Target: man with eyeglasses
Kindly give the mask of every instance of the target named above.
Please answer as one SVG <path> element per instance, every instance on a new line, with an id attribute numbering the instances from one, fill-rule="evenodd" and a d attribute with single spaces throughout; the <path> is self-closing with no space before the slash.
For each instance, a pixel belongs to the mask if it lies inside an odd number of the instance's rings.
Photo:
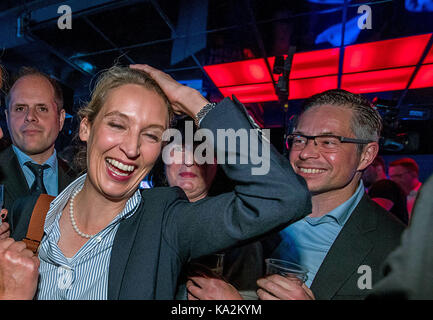
<path id="1" fill-rule="evenodd" d="M 403 158 L 393 161 L 389 165 L 389 175 L 390 179 L 397 183 L 402 188 L 406 195 L 407 199 L 407 208 L 410 218 L 414 203 L 417 197 L 417 194 L 422 185 L 422 184 L 419 180 L 419 167 L 415 160 L 411 158 Z"/>
<path id="2" fill-rule="evenodd" d="M 312 211 L 310 215 L 288 226 L 278 233 L 263 241 L 263 258 L 269 257 L 292 261 L 308 269 L 308 280 L 303 284 L 275 274 L 259 279 L 257 294 L 260 299 L 361 299 L 365 297 L 372 285 L 382 278 L 380 266 L 390 252 L 398 246 L 404 226 L 393 216 L 375 203 L 366 194 L 361 180 L 362 172 L 374 161 L 379 149 L 378 142 L 382 125 L 380 116 L 366 98 L 343 90 L 335 89 L 315 95 L 308 100 L 294 127 L 293 133 L 287 137 L 286 145 L 289 149 L 289 159 L 294 171 L 305 179 L 312 197 Z M 215 281 L 209 286 L 213 291 L 212 295 L 190 282 L 189 289 L 196 298 L 211 297 L 216 299 L 239 298 L 231 293 L 234 289 Z M 256 261 L 260 266 L 263 261 Z"/>

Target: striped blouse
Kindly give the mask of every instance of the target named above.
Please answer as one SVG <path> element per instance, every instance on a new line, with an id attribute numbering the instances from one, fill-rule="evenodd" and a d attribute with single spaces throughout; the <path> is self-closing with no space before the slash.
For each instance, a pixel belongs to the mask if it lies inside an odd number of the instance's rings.
<path id="1" fill-rule="evenodd" d="M 59 221 L 63 209 L 75 190 L 82 187 L 86 178 L 86 174 L 74 180 L 51 204 L 46 219 L 44 228 L 45 234 L 40 246 L 39 253 L 40 265 L 39 269 L 40 275 L 37 295 L 37 299 L 44 300 L 102 300 L 107 299 L 109 266 L 111 251 L 118 226 L 121 220 L 131 217 L 137 209 L 141 200 L 141 195 L 138 189 L 128 201 L 124 208 L 113 220 L 110 224 L 86 242 L 72 258 L 66 258 L 57 245 L 60 237 Z"/>

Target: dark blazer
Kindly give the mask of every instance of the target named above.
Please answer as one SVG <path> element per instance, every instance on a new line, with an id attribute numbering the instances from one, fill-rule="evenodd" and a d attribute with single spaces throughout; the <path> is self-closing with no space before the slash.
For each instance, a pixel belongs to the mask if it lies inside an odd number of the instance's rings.
<path id="1" fill-rule="evenodd" d="M 433 222 L 433 175 L 422 185 L 416 201 L 409 226 L 403 233 L 402 238 L 401 245 L 388 256 L 384 268 L 385 277 L 374 286 L 367 298 L 384 299 L 416 299 L 414 300 L 426 299 L 433 300 L 433 234 L 432 230 Z"/>
<path id="2" fill-rule="evenodd" d="M 142 191 L 142 201 L 138 210 L 132 217 L 121 221 L 114 240 L 109 267 L 108 299 L 173 299 L 182 265 L 191 259 L 222 250 L 242 240 L 257 236 L 282 224 L 300 219 L 311 211 L 311 202 L 305 181 L 295 174 L 286 159 L 280 155 L 271 147 L 269 173 L 265 176 L 251 174 L 252 164 L 239 164 L 226 164 L 221 166 L 229 178 L 237 182 L 233 192 L 203 199 L 190 204 L 181 188 L 162 188 L 146 189 Z M 210 111 L 202 121 L 201 127 L 211 130 L 216 138 L 218 128 L 231 128 L 235 130 L 242 128 L 252 129 L 255 125 L 249 121 L 245 108 L 241 104 L 226 98 Z M 34 205 L 29 202 L 15 204 L 11 214 L 14 221 L 20 215 L 27 215 Z M 13 237 L 18 240 L 23 237 L 26 228 L 22 222 L 15 230 Z M 239 158 L 239 140 L 236 154 Z M 259 151 L 262 142 L 259 135 Z"/>
<path id="3" fill-rule="evenodd" d="M 404 225 L 388 212 L 371 200 L 368 196 L 364 195 L 337 237 L 321 265 L 312 284 L 311 289 L 315 295 L 316 299 L 362 299 L 369 294 L 369 289 L 362 290 L 358 288 L 358 280 L 364 273 L 358 273 L 359 266 L 364 265 L 369 266 L 372 271 L 372 286 L 382 278 L 381 268 L 388 254 L 399 245 L 401 234 L 404 230 Z"/>
<path id="4" fill-rule="evenodd" d="M 363 299 L 371 290 L 360 290 L 357 285 L 358 280 L 364 273 L 358 274 L 359 265 L 368 265 L 372 269 L 372 286 L 382 278 L 381 267 L 387 256 L 400 243 L 400 236 L 405 226 L 391 214 L 380 207 L 365 194 L 338 235 L 321 265 L 310 287 L 317 299 L 327 300 L 338 299 Z M 282 239 L 279 233 L 272 233 L 261 240 L 232 250 L 226 259 L 228 270 L 225 271 L 225 275 L 234 286 L 242 290 L 257 290 L 256 280 L 264 275 L 265 270 L 264 259 L 270 257 L 280 243 Z M 251 263 L 252 257 L 257 260 Z"/>
<path id="5" fill-rule="evenodd" d="M 0 184 L 4 184 L 4 203 L 3 207 L 10 210 L 14 201 L 20 197 L 28 196 L 30 192 L 27 182 L 20 166 L 16 155 L 11 146 L 8 147 L 0 152 Z M 58 187 L 59 193 L 70 183 L 75 179 L 76 175 L 65 162 L 58 158 Z"/>

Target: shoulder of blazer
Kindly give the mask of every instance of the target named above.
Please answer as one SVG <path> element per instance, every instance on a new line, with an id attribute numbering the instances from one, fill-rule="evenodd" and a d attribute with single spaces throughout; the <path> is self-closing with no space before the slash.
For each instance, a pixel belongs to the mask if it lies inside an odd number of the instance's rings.
<path id="1" fill-rule="evenodd" d="M 0 163 L 3 164 L 3 163 L 6 164 L 16 157 L 17 160 L 15 153 L 12 148 L 12 146 L 8 146 L 8 147 L 0 151 Z"/>
<path id="2" fill-rule="evenodd" d="M 375 221 L 377 231 L 381 233 L 380 237 L 395 237 L 399 238 L 405 227 L 400 221 L 389 212 L 370 199 L 370 197 L 366 194 L 365 194 L 359 205 L 360 217 L 363 221 L 361 226 L 365 226 L 369 224 L 373 216 Z"/>
<path id="3" fill-rule="evenodd" d="M 173 201 L 179 198 L 185 200 L 189 199 L 186 196 L 185 192 L 179 187 L 175 186 L 176 187 L 159 187 L 143 189 L 141 192 L 142 197 L 145 199 L 153 198 L 155 197 L 161 199 L 165 199 L 168 201 Z"/>

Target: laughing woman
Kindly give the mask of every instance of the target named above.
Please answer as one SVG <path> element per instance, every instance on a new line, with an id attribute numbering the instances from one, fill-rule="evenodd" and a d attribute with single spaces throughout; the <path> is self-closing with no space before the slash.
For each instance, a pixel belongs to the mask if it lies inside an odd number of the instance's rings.
<path id="1" fill-rule="evenodd" d="M 131 68 L 113 67 L 104 73 L 97 83 L 89 104 L 79 112 L 81 119 L 78 137 L 87 143 L 87 172 L 66 188 L 52 203 L 45 222 L 44 234 L 37 257 L 32 255 L 22 242 L 9 239 L 0 241 L 0 298 L 37 299 L 173 299 L 181 267 L 191 259 L 224 249 L 240 241 L 257 236 L 284 223 L 294 222 L 310 212 L 311 206 L 305 183 L 295 175 L 286 159 L 271 150 L 269 173 L 263 176 L 251 175 L 252 164 L 227 164 L 222 166 L 229 178 L 237 183 L 233 192 L 191 203 L 180 188 L 161 188 L 138 190 L 139 184 L 152 168 L 162 149 L 162 136 L 169 123 L 172 111 L 189 115 L 199 121 L 200 127 L 208 129 L 216 136 L 216 129 L 254 129 L 242 105 L 227 98 L 217 104 L 211 104 L 195 90 L 180 84 L 165 73 L 145 65 L 138 65 Z M 30 215 L 35 201 L 15 206 L 11 213 L 13 219 L 21 215 Z M 15 240 L 21 240 L 25 235 L 27 226 L 22 223 L 13 236 Z"/>

